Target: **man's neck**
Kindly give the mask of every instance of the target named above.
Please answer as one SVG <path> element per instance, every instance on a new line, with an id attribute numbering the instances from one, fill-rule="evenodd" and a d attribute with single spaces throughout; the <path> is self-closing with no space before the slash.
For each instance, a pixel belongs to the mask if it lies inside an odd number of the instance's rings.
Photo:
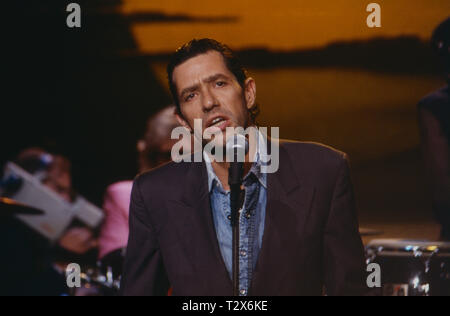
<path id="1" fill-rule="evenodd" d="M 224 190 L 229 191 L 230 191 L 230 188 L 228 180 L 230 163 L 226 162 L 219 162 L 213 161 L 211 164 L 214 171 L 216 175 L 220 181 Z M 252 166 L 252 162 L 250 162 L 249 157 L 249 155 L 246 156 L 246 161 L 244 164 L 244 175 L 248 174 Z"/>
<path id="2" fill-rule="evenodd" d="M 250 132 L 249 139 L 249 153 L 245 156 L 244 171 L 244 175 L 248 174 L 254 162 L 254 159 L 258 150 L 258 146 L 260 134 L 258 132 L 254 134 Z M 217 176 L 221 182 L 223 188 L 227 191 L 231 190 L 230 189 L 228 181 L 230 163 L 226 162 L 216 162 L 214 159 L 211 164 L 214 171 Z M 251 160 L 250 157 L 254 157 Z"/>

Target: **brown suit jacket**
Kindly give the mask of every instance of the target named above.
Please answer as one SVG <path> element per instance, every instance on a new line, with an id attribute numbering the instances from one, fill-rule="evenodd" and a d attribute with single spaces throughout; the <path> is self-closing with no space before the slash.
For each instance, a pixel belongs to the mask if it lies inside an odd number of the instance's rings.
<path id="1" fill-rule="evenodd" d="M 322 295 L 324 288 L 328 295 L 357 295 L 366 293 L 365 278 L 364 251 L 359 232 L 348 162 L 346 155 L 324 146 L 312 143 L 283 142 L 280 146 L 280 169 L 276 173 L 268 175 L 268 196 L 266 222 L 262 247 L 249 292 L 250 296 L 307 295 Z M 173 295 L 188 296 L 232 296 L 232 284 L 221 255 L 214 227 L 207 183 L 207 171 L 204 163 L 170 163 L 136 178 L 132 194 L 130 214 L 130 235 L 121 292 L 125 295 L 166 295 L 169 287 L 173 287 Z"/>

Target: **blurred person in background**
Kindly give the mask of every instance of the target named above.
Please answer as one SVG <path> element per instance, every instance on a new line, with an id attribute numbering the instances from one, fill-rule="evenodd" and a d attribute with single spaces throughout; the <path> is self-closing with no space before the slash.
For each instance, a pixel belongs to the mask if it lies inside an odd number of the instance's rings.
<path id="1" fill-rule="evenodd" d="M 450 18 L 449 18 L 437 27 L 432 37 L 432 46 L 439 56 L 442 64 L 447 84 L 446 86 L 422 99 L 418 105 L 422 147 L 423 155 L 432 191 L 433 206 L 433 210 L 437 219 L 442 226 L 442 231 L 441 240 L 450 241 L 450 102 L 449 95 L 450 73 Z"/>
<path id="2" fill-rule="evenodd" d="M 130 180 L 113 184 L 107 188 L 104 200 L 104 209 L 106 213 L 106 219 L 101 231 L 99 243 L 99 257 L 101 259 L 115 251 L 125 248 L 128 242 L 129 228 L 129 207 L 133 181 Z M 173 129 L 179 126 L 175 116 L 175 106 L 168 106 L 149 118 L 147 122 L 146 130 L 143 139 L 139 140 L 137 144 L 139 173 L 141 173 L 152 169 L 171 160 L 171 151 L 173 146 L 179 139 L 171 140 L 171 134 Z"/>
<path id="3" fill-rule="evenodd" d="M 53 296 L 68 294 L 63 271 L 68 262 L 74 262 L 81 263 L 93 258 L 95 264 L 97 241 L 93 231 L 84 227 L 71 227 L 65 232 L 56 245 L 52 245 L 49 241 L 17 219 L 12 217 L 1 220 L 0 237 L 1 249 L 5 256 L 1 262 L 2 277 L 0 283 L 0 295 L 34 295 Z M 53 155 L 39 148 L 30 148 L 22 151 L 15 160 L 16 164 L 42 182 L 46 187 L 55 192 L 66 201 L 70 203 L 74 201 L 75 195 L 72 185 L 71 170 L 71 162 L 66 158 L 59 155 Z"/>
<path id="4" fill-rule="evenodd" d="M 23 169 L 41 180 L 44 185 L 56 193 L 66 201 L 70 203 L 74 202 L 76 195 L 72 187 L 71 164 L 67 158 L 60 155 L 52 155 L 39 148 L 31 148 L 23 151 L 19 154 L 16 162 Z M 97 248 L 98 242 L 91 229 L 84 227 L 73 227 L 68 229 L 59 241 L 59 246 L 65 251 L 77 255 L 83 255 Z"/>

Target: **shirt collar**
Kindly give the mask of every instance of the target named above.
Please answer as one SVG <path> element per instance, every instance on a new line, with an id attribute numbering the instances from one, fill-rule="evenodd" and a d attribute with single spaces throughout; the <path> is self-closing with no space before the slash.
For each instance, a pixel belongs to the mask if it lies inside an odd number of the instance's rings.
<path id="1" fill-rule="evenodd" d="M 254 174 L 263 187 L 267 190 L 267 174 L 261 172 L 262 161 L 268 161 L 265 159 L 261 159 L 261 155 L 267 154 L 267 139 L 265 135 L 258 131 L 258 135 L 257 150 L 255 156 L 254 162 L 248 174 L 245 176 L 244 181 L 248 178 L 250 174 Z M 215 184 L 219 184 L 220 188 L 222 188 L 222 185 L 219 179 L 215 173 L 211 163 L 211 159 L 206 152 L 203 152 L 203 156 L 206 164 L 208 177 L 208 186 L 209 192 L 211 192 Z"/>

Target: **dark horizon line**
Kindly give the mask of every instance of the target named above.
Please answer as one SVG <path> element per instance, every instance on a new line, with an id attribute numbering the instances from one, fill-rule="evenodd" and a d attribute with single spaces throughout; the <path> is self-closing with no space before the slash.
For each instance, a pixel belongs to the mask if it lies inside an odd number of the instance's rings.
<path id="1" fill-rule="evenodd" d="M 427 75 L 435 75 L 439 73 L 437 60 L 428 42 L 413 35 L 404 35 L 393 37 L 378 37 L 366 40 L 344 41 L 334 41 L 321 47 L 315 48 L 291 50 L 274 50 L 263 46 L 234 49 L 237 55 L 248 68 L 259 68 L 264 69 L 290 67 L 310 68 L 341 67 L 353 69 L 364 69 L 377 72 L 400 73 Z M 167 52 L 151 54 L 134 51 L 124 51 L 119 53 L 119 57 L 144 59 L 148 62 L 167 62 L 173 52 Z"/>
<path id="2" fill-rule="evenodd" d="M 97 19 L 117 19 L 129 24 L 138 23 L 236 23 L 240 20 L 239 16 L 231 15 L 219 15 L 215 16 L 203 15 L 194 15 L 179 13 L 172 14 L 159 10 L 150 10 L 127 14 L 119 11 L 116 6 L 109 8 L 97 8 L 96 7 L 83 7 L 82 15 L 85 20 L 86 18 L 88 23 L 96 20 Z M 49 17 L 58 17 L 65 18 L 66 13 L 64 5 L 57 10 L 52 10 L 48 8 L 38 8 L 27 13 L 32 16 Z"/>

